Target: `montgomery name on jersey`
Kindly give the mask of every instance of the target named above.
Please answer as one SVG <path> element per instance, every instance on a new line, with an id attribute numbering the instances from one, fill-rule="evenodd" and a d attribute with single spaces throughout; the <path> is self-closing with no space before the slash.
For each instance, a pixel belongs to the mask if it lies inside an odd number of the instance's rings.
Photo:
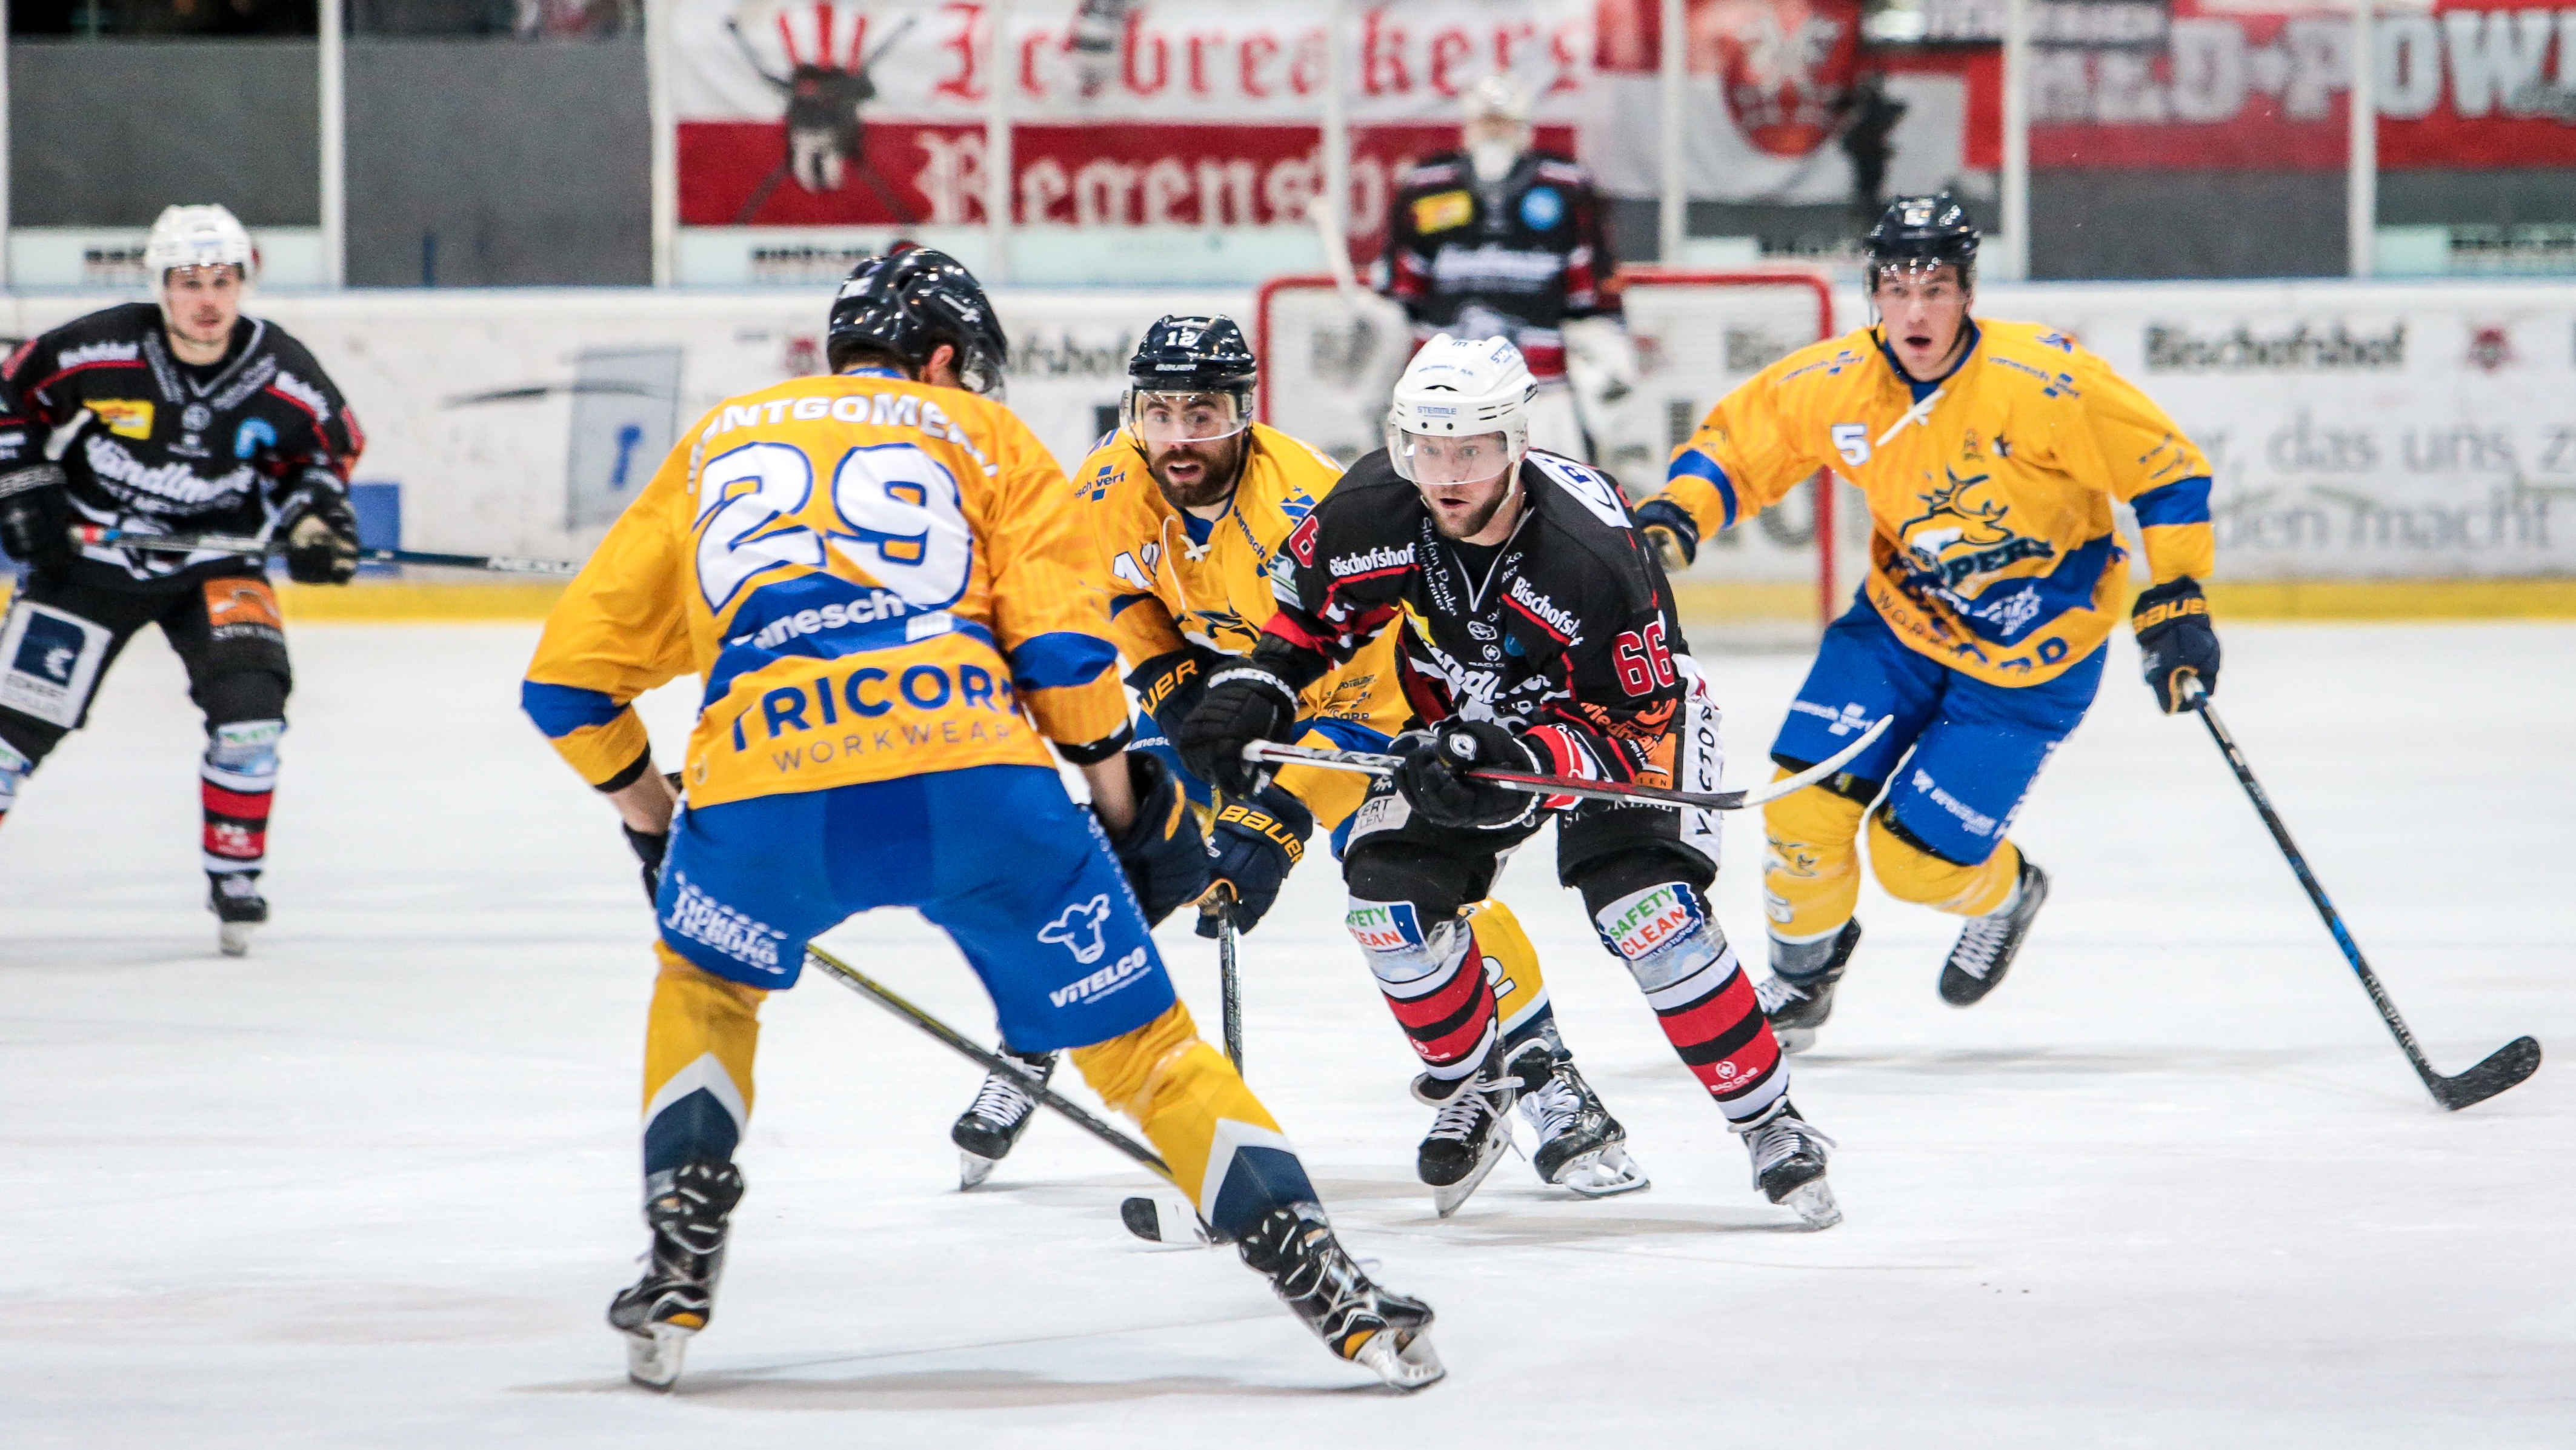
<path id="1" fill-rule="evenodd" d="M 56 429 L 75 429 L 60 457 L 74 520 L 148 533 L 262 535 L 275 527 L 293 492 L 311 483 L 343 494 L 365 436 L 331 380 L 301 344 L 275 324 L 244 316 L 235 322 L 232 345 L 221 361 L 203 366 L 180 362 L 170 353 L 161 308 L 144 301 L 98 311 L 23 343 L 0 367 L 0 473 L 42 459 Z M 74 583 L 149 582 L 172 590 L 219 567 L 238 567 L 235 555 L 151 553 L 88 545 L 68 573 Z"/>
<path id="2" fill-rule="evenodd" d="M 2207 459 L 2157 405 L 2065 333 L 2037 324 L 1977 319 L 1956 368 L 1932 383 L 1913 380 L 1895 364 L 1875 326 L 1810 346 L 1783 358 L 1721 400 L 1672 459 L 1665 496 L 1686 509 L 1703 537 L 1774 504 L 1823 467 L 1864 491 L 1874 525 L 1865 597 L 1910 648 L 1992 684 L 2042 683 L 2097 650 L 2115 624 L 2121 562 L 2112 502 L 2135 508 L 2155 584 L 2207 575 L 2213 560 Z"/>
<path id="3" fill-rule="evenodd" d="M 1602 286 L 1615 267 L 1607 242 L 1603 205 L 1589 172 L 1570 159 L 1534 151 L 1523 153 L 1498 182 L 1480 181 L 1468 151 L 1432 157 L 1403 175 L 1390 209 L 1389 233 L 1376 280 L 1379 289 L 1405 307 L 1419 339 L 1443 332 L 1464 337 L 1508 336 L 1519 348 L 1532 375 L 1545 382 L 1566 372 L 1565 323 L 1570 319 L 1620 315 L 1618 300 Z"/>

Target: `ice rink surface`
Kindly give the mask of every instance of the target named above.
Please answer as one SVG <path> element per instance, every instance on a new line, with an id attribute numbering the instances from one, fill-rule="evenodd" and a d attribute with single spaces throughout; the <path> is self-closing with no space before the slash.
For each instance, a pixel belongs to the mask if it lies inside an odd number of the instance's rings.
<path id="1" fill-rule="evenodd" d="M 1847 1223 L 1807 1235 L 1748 1188 L 1746 1161 L 1536 848 L 1502 882 L 1541 945 L 1568 1037 L 1656 1181 L 1650 1194 L 1581 1204 L 1508 1161 L 1454 1221 L 1435 1221 L 1410 1161 L 1428 1115 L 1405 1095 L 1410 1058 L 1341 927 L 1339 883 L 1319 853 L 1245 949 L 1250 1078 L 1300 1144 L 1353 1248 L 1436 1307 L 1449 1382 L 1406 1399 L 1333 1362 L 1228 1253 L 1151 1251 L 1121 1232 L 1115 1202 L 1150 1181 L 1066 1125 L 1045 1119 L 986 1189 L 961 1197 L 945 1132 L 978 1072 L 824 979 L 771 1003 L 731 1268 L 677 1396 L 631 1390 L 601 1310 L 638 1253 L 635 1120 L 650 921 L 612 817 L 557 761 L 514 706 L 533 627 L 303 627 L 268 889 L 278 916 L 246 961 L 217 957 L 197 866 L 196 721 L 158 637 L 143 638 L 0 832 L 0 1442 L 11 1446 L 1596 1445 L 2567 1445 L 2576 1441 L 2576 705 L 2576 628 L 2227 627 L 2223 710 L 2395 998 L 2448 1072 L 2529 1031 L 2554 1055 L 2528 1085 L 2451 1116 L 2419 1088 L 2198 725 L 2154 714 L 2123 630 L 2095 714 L 2053 762 L 2015 834 L 2055 876 L 2054 897 L 2005 986 L 1964 1013 L 1933 993 L 1953 922 L 1864 892 L 1865 940 L 1818 1052 L 1796 1060 L 1796 1101 L 1842 1144 L 1832 1169 Z M 915 916 L 881 913 L 825 940 L 933 1009 L 987 1031 L 990 1015 L 954 952 Z M 1713 659 L 1740 781 L 1759 760 L 1805 662 L 1775 655 Z M 1735 817 L 1717 897 L 1724 925 L 1759 955 L 1758 819 Z M 1215 951 L 1175 924 L 1160 939 L 1213 1037 Z M 684 697 L 647 702 L 674 759 Z"/>

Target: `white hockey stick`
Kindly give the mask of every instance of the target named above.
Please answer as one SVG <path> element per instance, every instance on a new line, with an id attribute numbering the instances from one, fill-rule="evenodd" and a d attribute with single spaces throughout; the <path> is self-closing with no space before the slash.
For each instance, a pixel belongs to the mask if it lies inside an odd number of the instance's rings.
<path id="1" fill-rule="evenodd" d="M 1832 776 L 1885 733 L 1892 721 L 1884 716 L 1836 754 L 1790 777 L 1746 790 L 1708 793 L 1488 769 L 1468 771 L 1468 779 L 1536 795 L 1558 795 L 1687 809 L 1730 811 L 1762 805 Z M 1258 764 L 1301 764 L 1379 776 L 1393 776 L 1403 764 L 1403 756 L 1323 749 L 1257 740 L 1244 746 L 1244 759 Z"/>

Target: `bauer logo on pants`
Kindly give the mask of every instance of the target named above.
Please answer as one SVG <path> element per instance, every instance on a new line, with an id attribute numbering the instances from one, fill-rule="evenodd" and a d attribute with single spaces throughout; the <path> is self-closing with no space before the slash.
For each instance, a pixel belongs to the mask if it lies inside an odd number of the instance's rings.
<path id="1" fill-rule="evenodd" d="M 0 630 L 0 707 L 67 729 L 77 727 L 108 650 L 112 632 L 90 620 L 23 599 L 9 614 L 5 630 Z"/>

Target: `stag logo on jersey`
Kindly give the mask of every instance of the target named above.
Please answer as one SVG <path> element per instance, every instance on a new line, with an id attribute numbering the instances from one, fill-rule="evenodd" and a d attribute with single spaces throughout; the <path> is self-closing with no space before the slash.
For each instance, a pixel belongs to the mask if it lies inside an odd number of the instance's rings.
<path id="1" fill-rule="evenodd" d="M 1570 610 L 1562 607 L 1533 587 L 1526 576 L 1516 576 L 1507 594 L 1507 602 L 1517 607 L 1521 613 L 1539 623 L 1561 642 L 1570 645 L 1580 644 L 1582 637 L 1577 616 Z"/>
<path id="2" fill-rule="evenodd" d="M 1039 941 L 1064 946 L 1080 965 L 1090 965 L 1106 953 L 1104 927 L 1110 913 L 1110 898 L 1103 893 L 1068 907 L 1037 933 Z"/>
<path id="3" fill-rule="evenodd" d="M 1918 495 L 1926 509 L 1898 525 L 1897 533 L 1920 567 L 1948 589 L 2026 559 L 2055 557 L 2055 548 L 2045 539 L 2021 535 L 2004 522 L 2011 507 L 1990 498 L 1971 497 L 1973 492 L 1989 482 L 1991 475 L 1979 474 L 1964 478 L 1945 466 L 1945 481 Z"/>
<path id="4" fill-rule="evenodd" d="M 101 398 L 87 401 L 86 405 L 109 431 L 119 436 L 146 441 L 151 437 L 155 413 L 155 404 L 147 400 Z"/>

